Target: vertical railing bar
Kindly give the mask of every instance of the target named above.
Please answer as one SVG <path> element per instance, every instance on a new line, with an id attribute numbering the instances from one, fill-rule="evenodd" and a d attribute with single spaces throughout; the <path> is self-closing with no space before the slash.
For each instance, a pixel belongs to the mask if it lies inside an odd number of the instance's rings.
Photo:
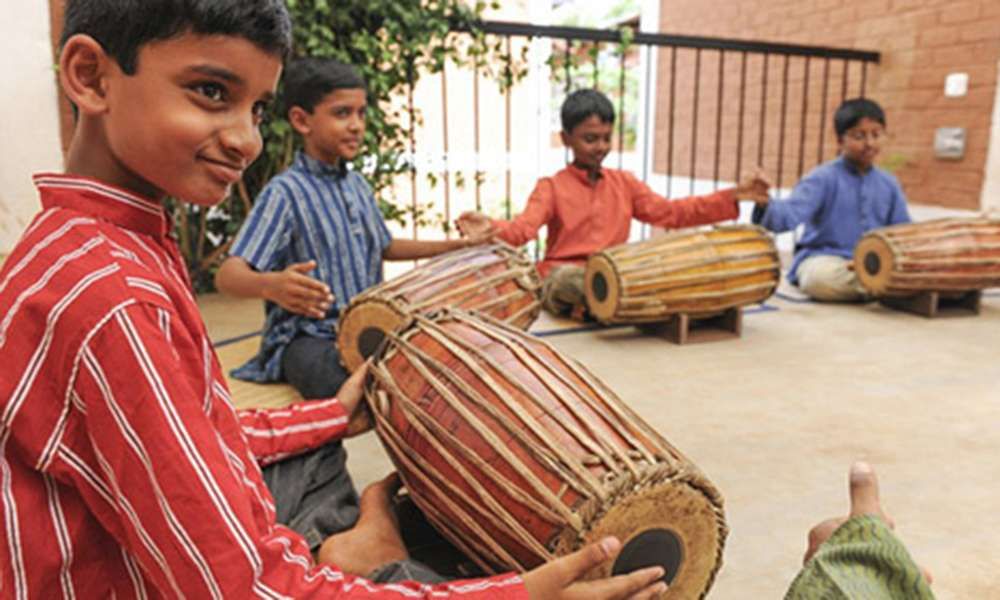
<path id="1" fill-rule="evenodd" d="M 570 39 L 566 40 L 564 67 L 566 83 L 565 84 L 565 93 L 568 95 L 572 90 L 572 83 L 571 79 L 572 75 L 572 46 L 574 40 Z"/>
<path id="2" fill-rule="evenodd" d="M 717 101 L 716 128 L 715 145 L 715 158 L 713 175 L 714 179 L 713 187 L 713 191 L 717 191 L 719 187 L 721 150 L 722 130 L 722 106 L 724 87 L 724 73 L 725 51 L 719 50 L 719 74 Z"/>
<path id="3" fill-rule="evenodd" d="M 475 205 L 477 213 L 482 211 L 481 193 L 482 183 L 482 176 L 480 170 L 480 149 L 481 145 L 480 130 L 480 92 L 479 88 L 480 68 L 479 58 L 475 57 L 475 64 L 473 82 L 474 122 L 473 126 L 474 144 L 474 151 Z"/>
<path id="4" fill-rule="evenodd" d="M 572 59 L 572 49 L 573 39 L 567 39 L 565 49 L 564 59 L 565 93 L 566 97 L 572 92 L 572 67 L 571 63 Z M 564 147 L 564 162 L 569 164 L 569 148 Z"/>
<path id="5" fill-rule="evenodd" d="M 444 184 L 445 220 L 445 226 L 446 240 L 451 238 L 450 182 L 450 171 L 448 113 L 448 103 L 447 98 L 448 92 L 446 72 L 447 72 L 447 63 L 446 61 L 441 70 L 442 113 L 443 117 L 442 121 L 443 139 L 443 164 L 444 168 L 442 180 Z"/>
<path id="6" fill-rule="evenodd" d="M 418 239 L 418 204 L 416 151 L 415 134 L 416 114 L 414 100 L 414 61 L 412 57 L 409 57 L 407 68 L 408 92 L 407 90 L 409 122 L 410 162 L 411 202 L 413 239 Z"/>
<path id="7" fill-rule="evenodd" d="M 675 118 L 676 92 L 676 70 L 677 46 L 671 46 L 671 65 L 670 88 L 670 106 L 668 126 L 668 145 L 666 179 L 666 192 L 665 197 L 670 198 L 672 191 L 674 140 Z"/>
<path id="8" fill-rule="evenodd" d="M 843 63 L 844 63 L 842 78 L 841 103 L 843 103 L 847 98 L 847 94 L 849 74 L 849 68 L 850 64 L 849 59 L 844 59 Z"/>
<path id="9" fill-rule="evenodd" d="M 868 67 L 868 63 L 865 61 L 861 62 L 862 73 L 860 89 L 860 97 L 864 98 L 866 94 L 867 73 Z"/>
<path id="10" fill-rule="evenodd" d="M 512 186 L 511 163 L 512 141 L 511 104 L 512 74 L 511 63 L 512 59 L 511 36 L 507 35 L 505 38 L 506 58 L 505 67 L 505 81 L 507 84 L 505 88 L 505 161 L 506 165 L 505 180 L 505 218 L 510 220 L 512 212 Z"/>
<path id="11" fill-rule="evenodd" d="M 808 105 L 810 77 L 810 68 L 811 64 L 810 57 L 805 58 L 804 78 L 800 133 L 799 159 L 797 170 L 797 179 L 801 179 L 804 169 L 805 149 Z"/>
<path id="12" fill-rule="evenodd" d="M 594 71 L 593 78 L 593 89 L 600 91 L 600 82 L 599 78 L 600 74 L 600 51 L 601 43 L 598 41 L 593 43 L 593 47 L 595 50 L 593 54 L 593 67 Z"/>
<path id="13" fill-rule="evenodd" d="M 763 70 L 762 81 L 761 104 L 760 122 L 758 148 L 758 158 L 757 162 L 758 166 L 764 165 L 764 154 L 765 132 L 767 113 L 767 99 L 769 60 L 769 54 L 763 54 Z"/>
<path id="14" fill-rule="evenodd" d="M 741 53 L 740 97 L 739 104 L 737 136 L 736 161 L 736 168 L 733 181 L 739 182 L 741 178 L 744 128 L 746 91 L 747 59 L 747 51 Z"/>
<path id="15" fill-rule="evenodd" d="M 831 61 L 829 57 L 824 60 L 824 75 L 821 112 L 821 118 L 819 126 L 819 144 L 817 156 L 817 164 L 822 164 L 824 160 L 826 123 L 828 104 L 828 94 L 830 70 Z"/>
<path id="16" fill-rule="evenodd" d="M 618 143 L 618 168 L 623 169 L 625 123 L 626 119 L 625 106 L 626 82 L 626 75 L 625 71 L 626 63 L 626 48 L 622 44 L 621 51 L 619 82 L 619 105 L 618 116 L 619 120 Z"/>
<path id="17" fill-rule="evenodd" d="M 648 183 L 649 174 L 651 170 L 650 161 L 650 140 L 651 132 L 654 126 L 650 119 L 651 113 L 651 91 L 653 47 L 652 45 L 645 45 L 646 55 L 645 92 L 643 102 L 643 109 L 644 115 L 643 119 L 644 127 L 643 126 L 642 161 L 643 168 L 642 175 L 642 179 L 644 183 Z M 647 239 L 648 235 L 648 226 L 644 223 L 641 228 L 641 235 L 642 239 Z"/>
<path id="18" fill-rule="evenodd" d="M 776 180 L 776 187 L 780 198 L 780 193 L 782 182 L 784 162 L 784 156 L 787 110 L 788 82 L 790 63 L 790 57 L 785 54 L 783 68 L 782 91 L 782 97 L 780 109 L 779 143 L 778 150 L 778 162 Z"/>
<path id="19" fill-rule="evenodd" d="M 695 67 L 692 124 L 691 160 L 689 182 L 689 194 L 694 196 L 695 185 L 697 152 L 697 144 L 698 124 L 700 97 L 700 81 L 701 55 L 702 51 L 699 47 L 695 52 Z"/>

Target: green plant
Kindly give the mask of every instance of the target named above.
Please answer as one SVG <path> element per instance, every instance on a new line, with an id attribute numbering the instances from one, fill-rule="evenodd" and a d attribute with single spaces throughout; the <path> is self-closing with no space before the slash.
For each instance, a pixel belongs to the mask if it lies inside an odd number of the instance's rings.
<path id="1" fill-rule="evenodd" d="M 386 220 L 423 224 L 435 221 L 428 207 L 398 205 L 386 192 L 396 177 L 416 171 L 408 156 L 412 153 L 413 128 L 421 119 L 409 95 L 415 82 L 423 75 L 441 72 L 447 62 L 478 67 L 483 73 L 494 78 L 503 89 L 515 84 L 524 74 L 524 69 L 502 43 L 488 37 L 476 27 L 484 10 L 497 7 L 497 1 L 477 0 L 472 6 L 457 0 L 286 0 L 294 23 L 294 56 L 328 56 L 356 66 L 366 78 L 369 89 L 369 112 L 364 147 L 354 165 L 370 183 Z M 197 291 L 210 291 L 215 268 L 225 253 L 262 186 L 290 163 L 299 142 L 276 105 L 262 127 L 265 148 L 260 158 L 248 169 L 243 180 L 223 203 L 211 209 L 173 202 L 178 239 Z"/>
<path id="2" fill-rule="evenodd" d="M 906 154 L 898 152 L 894 152 L 887 155 L 884 160 L 882 160 L 879 166 L 889 172 L 895 174 L 909 165 L 910 161 L 909 157 Z"/>

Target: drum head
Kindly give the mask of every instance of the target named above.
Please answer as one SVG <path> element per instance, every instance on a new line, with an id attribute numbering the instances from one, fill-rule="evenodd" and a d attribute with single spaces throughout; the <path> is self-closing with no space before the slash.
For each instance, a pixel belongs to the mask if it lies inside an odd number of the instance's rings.
<path id="1" fill-rule="evenodd" d="M 620 289 L 619 277 L 612 261 L 602 254 L 596 254 L 589 258 L 586 266 L 584 287 L 586 301 L 590 313 L 601 322 L 609 322 L 614 316 L 616 311 Z"/>
<path id="2" fill-rule="evenodd" d="M 378 348 L 387 333 L 394 332 L 406 325 L 410 320 L 402 309 L 394 304 L 378 299 L 374 299 L 351 305 L 338 322 L 337 346 L 344 366 L 352 372 L 364 363 Z"/>
<path id="3" fill-rule="evenodd" d="M 622 541 L 623 548 L 614 564 L 604 564 L 589 575 L 596 577 L 604 577 L 614 574 L 625 573 L 650 566 L 663 566 L 666 572 L 663 580 L 670 586 L 665 598 L 678 599 L 701 598 L 708 592 L 721 565 L 722 550 L 727 530 L 721 508 L 699 489 L 686 482 L 668 481 L 648 488 L 616 502 L 606 514 L 594 521 L 584 543 L 594 542 L 612 534 Z"/>
<path id="4" fill-rule="evenodd" d="M 862 238 L 856 247 L 854 253 L 854 270 L 862 286 L 875 296 L 885 295 L 888 291 L 895 264 L 895 255 L 888 240 L 876 233 L 870 233 Z"/>

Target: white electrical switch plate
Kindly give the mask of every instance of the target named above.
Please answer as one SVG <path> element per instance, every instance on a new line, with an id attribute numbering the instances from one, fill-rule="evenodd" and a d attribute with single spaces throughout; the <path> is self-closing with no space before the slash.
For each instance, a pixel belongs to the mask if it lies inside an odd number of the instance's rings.
<path id="1" fill-rule="evenodd" d="M 952 73 L 947 76 L 945 82 L 945 97 L 963 97 L 967 94 L 969 81 L 969 77 L 967 73 Z"/>

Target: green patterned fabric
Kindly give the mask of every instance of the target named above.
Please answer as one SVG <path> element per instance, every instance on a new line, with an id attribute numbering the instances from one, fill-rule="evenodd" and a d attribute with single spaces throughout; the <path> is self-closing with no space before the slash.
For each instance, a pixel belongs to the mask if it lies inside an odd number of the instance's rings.
<path id="1" fill-rule="evenodd" d="M 925 600 L 934 598 L 932 591 L 906 549 L 881 519 L 873 516 L 864 516 L 851 519 L 843 525 L 827 540 L 794 580 L 785 597 L 786 600 Z"/>

